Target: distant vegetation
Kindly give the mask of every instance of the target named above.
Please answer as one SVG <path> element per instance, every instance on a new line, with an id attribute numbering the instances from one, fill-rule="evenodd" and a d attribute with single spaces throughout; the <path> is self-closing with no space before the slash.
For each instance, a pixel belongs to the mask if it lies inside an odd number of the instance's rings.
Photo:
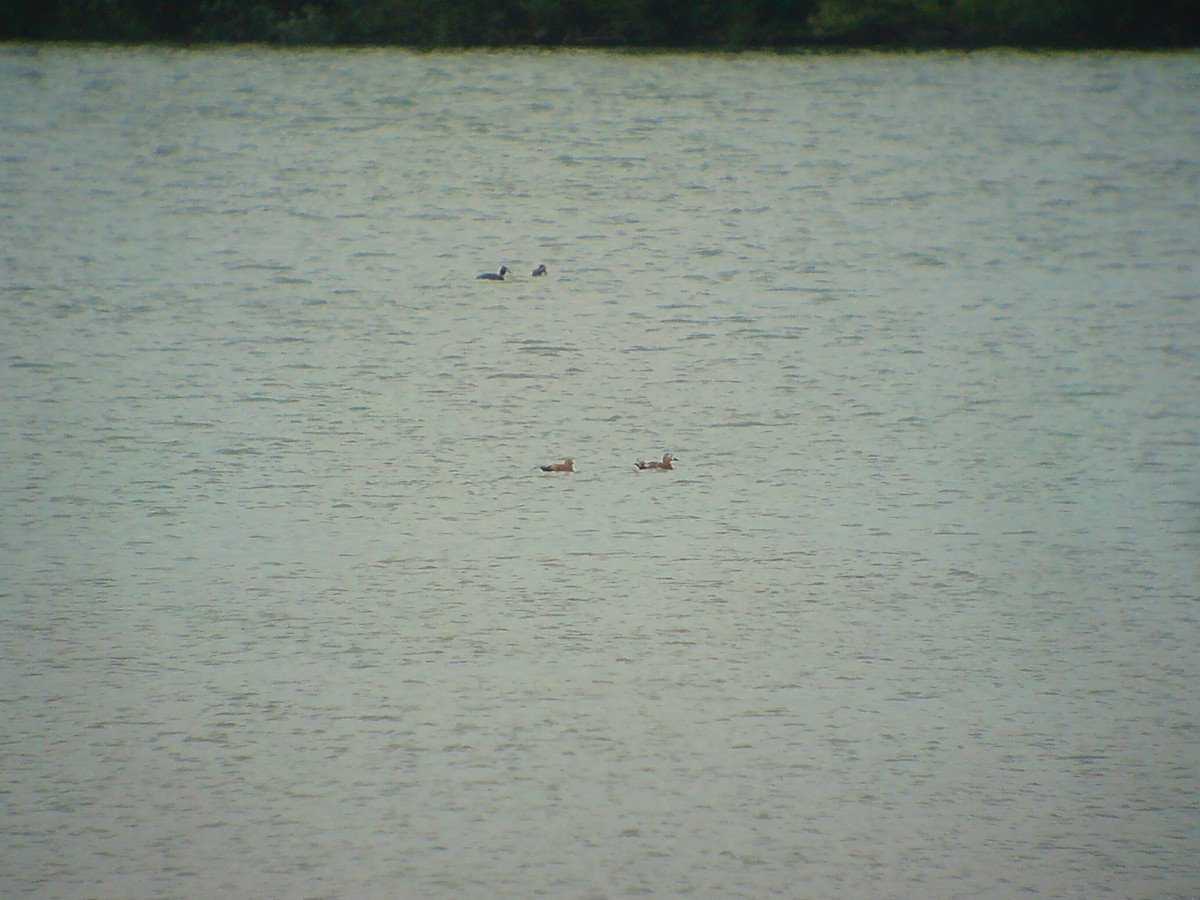
<path id="1" fill-rule="evenodd" d="M 976 47 L 997 45 L 1078 48 L 1159 48 L 1200 46 L 1200 0 L 781 0 L 0 0 L 0 39 L 204 42 L 261 42 L 283 44 L 394 45 L 419 47 L 524 46 L 699 47 L 727 49 L 818 46 Z"/>

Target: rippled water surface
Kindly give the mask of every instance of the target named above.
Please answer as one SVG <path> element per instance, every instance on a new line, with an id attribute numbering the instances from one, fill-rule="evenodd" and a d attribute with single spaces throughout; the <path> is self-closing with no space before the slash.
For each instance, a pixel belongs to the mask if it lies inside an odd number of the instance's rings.
<path id="1" fill-rule="evenodd" d="M 0 59 L 0 687 L 4 757 L 0 894 L 41 897 L 905 897 L 1052 896 L 1193 897 L 1200 893 L 1197 616 L 1200 593 L 1200 56 L 854 55 L 827 57 L 122 50 L 8 46 Z M 634 460 L 677 454 L 674 472 L 635 472 Z M 474 279 L 504 263 L 514 271 L 503 283 Z M 573 476 L 537 469 L 571 455 Z"/>

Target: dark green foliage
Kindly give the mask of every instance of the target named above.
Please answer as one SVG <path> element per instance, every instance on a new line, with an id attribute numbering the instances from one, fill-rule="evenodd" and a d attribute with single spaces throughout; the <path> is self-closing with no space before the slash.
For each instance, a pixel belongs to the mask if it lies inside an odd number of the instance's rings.
<path id="1" fill-rule="evenodd" d="M 1169 47 L 1196 46 L 1200 33 L 1200 0 L 1158 0 L 1154 4 L 1126 0 L 819 0 L 817 12 L 810 20 L 812 39 L 852 45 L 883 45 L 1091 47 Z"/>
<path id="2" fill-rule="evenodd" d="M 289 44 L 390 44 L 420 47 L 537 45 L 741 48 L 807 46 L 928 46 L 1195 47 L 1200 36 L 1200 0 L 907 0 L 168 0 L 0 0 L 0 39 L 136 41 L 250 41 Z"/>

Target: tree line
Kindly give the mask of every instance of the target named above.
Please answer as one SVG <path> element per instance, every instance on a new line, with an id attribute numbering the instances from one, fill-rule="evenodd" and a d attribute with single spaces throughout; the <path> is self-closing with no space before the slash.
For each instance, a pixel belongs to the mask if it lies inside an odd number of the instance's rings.
<path id="1" fill-rule="evenodd" d="M 582 46 L 732 49 L 811 46 L 940 47 L 1178 48 L 1200 46 L 1200 0 L 924 0 L 0 0 L 0 39 L 138 42 L 258 42 L 292 45 L 388 45 L 424 47 Z"/>

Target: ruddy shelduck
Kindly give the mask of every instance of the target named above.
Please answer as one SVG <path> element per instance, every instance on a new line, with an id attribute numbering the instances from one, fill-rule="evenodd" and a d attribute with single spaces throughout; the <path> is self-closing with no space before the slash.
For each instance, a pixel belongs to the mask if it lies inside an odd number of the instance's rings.
<path id="1" fill-rule="evenodd" d="M 657 470 L 673 470 L 672 462 L 676 459 L 670 452 L 663 454 L 661 461 L 654 461 L 646 462 L 639 459 L 635 464 L 638 470 L 656 469 Z"/>
<path id="2" fill-rule="evenodd" d="M 573 462 L 573 458 L 565 458 L 562 463 L 558 463 L 540 466 L 540 469 L 545 472 L 565 472 L 574 473 Z"/>

